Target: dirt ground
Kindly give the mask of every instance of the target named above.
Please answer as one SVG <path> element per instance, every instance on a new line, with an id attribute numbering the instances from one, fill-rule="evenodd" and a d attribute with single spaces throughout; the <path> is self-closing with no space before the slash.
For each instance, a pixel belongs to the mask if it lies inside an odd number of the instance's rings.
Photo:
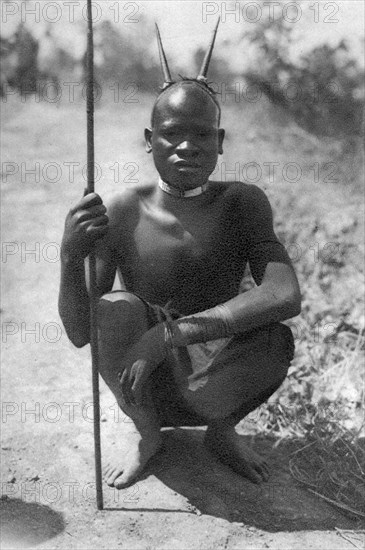
<path id="1" fill-rule="evenodd" d="M 290 474 L 288 463 L 293 450 L 291 445 L 250 435 L 247 425 L 241 426 L 242 444 L 252 446 L 267 457 L 271 470 L 270 481 L 259 486 L 254 485 L 215 461 L 202 446 L 203 428 L 166 430 L 164 447 L 137 484 L 120 492 L 104 486 L 105 510 L 96 512 L 94 482 L 90 363 L 89 349 L 75 350 L 66 338 L 57 313 L 57 296 L 60 266 L 57 255 L 65 213 L 83 191 L 78 167 L 74 182 L 63 173 L 57 182 L 51 183 L 41 174 L 46 162 L 56 161 L 65 171 L 65 162 L 85 163 L 84 112 L 76 106 L 58 109 L 52 106 L 22 104 L 18 102 L 5 107 L 3 162 L 15 162 L 19 172 L 3 181 L 2 336 L 2 494 L 1 498 L 2 548 L 77 549 L 89 548 L 154 549 L 257 549 L 261 548 L 300 549 L 341 549 L 361 547 L 358 523 L 298 485 Z M 111 121 L 99 113 L 97 147 L 102 166 L 107 166 L 113 158 L 123 159 L 123 178 L 127 173 L 125 162 L 138 162 L 140 178 L 151 166 L 151 159 L 142 160 L 140 134 L 131 134 L 129 144 L 121 147 L 116 139 L 117 129 L 127 123 L 131 113 L 121 113 Z M 106 387 L 102 382 L 101 393 L 103 449 L 116 438 L 125 425 Z M 21 162 L 42 164 L 39 182 L 22 172 Z M 105 183 L 99 183 L 99 192 L 108 190 Z"/>

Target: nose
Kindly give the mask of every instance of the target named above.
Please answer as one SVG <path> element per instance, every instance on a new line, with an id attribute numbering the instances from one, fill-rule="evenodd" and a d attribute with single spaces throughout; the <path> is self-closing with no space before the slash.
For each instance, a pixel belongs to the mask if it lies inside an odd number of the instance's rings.
<path id="1" fill-rule="evenodd" d="M 183 158 L 193 158 L 199 155 L 199 148 L 189 140 L 185 140 L 178 145 L 176 149 L 179 155 Z"/>

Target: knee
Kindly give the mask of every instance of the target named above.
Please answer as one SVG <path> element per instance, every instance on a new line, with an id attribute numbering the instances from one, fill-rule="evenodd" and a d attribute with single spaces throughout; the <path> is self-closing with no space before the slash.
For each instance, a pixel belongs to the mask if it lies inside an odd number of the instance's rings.
<path id="1" fill-rule="evenodd" d="M 290 328 L 282 323 L 274 323 L 269 329 L 269 345 L 273 353 L 289 365 L 292 360 L 294 356 L 294 339 Z"/>
<path id="2" fill-rule="evenodd" d="M 129 332 L 131 328 L 137 326 L 146 329 L 147 320 L 146 317 L 146 307 L 140 298 L 131 293 L 123 291 L 115 291 L 105 294 L 100 298 L 98 306 L 98 328 L 102 335 L 108 335 L 109 339 L 114 334 L 119 334 Z"/>
<path id="3" fill-rule="evenodd" d="M 292 360 L 293 360 L 295 347 L 294 344 L 294 339 L 291 331 L 289 327 L 280 323 L 276 323 L 269 329 L 269 344 L 270 354 L 273 365 L 275 365 L 278 379 L 284 379 L 286 376 Z"/>

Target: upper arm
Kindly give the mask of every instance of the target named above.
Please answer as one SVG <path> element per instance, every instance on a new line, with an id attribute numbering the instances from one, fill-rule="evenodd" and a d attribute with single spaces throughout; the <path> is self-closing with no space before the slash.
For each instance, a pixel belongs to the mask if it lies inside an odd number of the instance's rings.
<path id="1" fill-rule="evenodd" d="M 98 292 L 100 296 L 112 290 L 118 267 L 121 267 L 125 260 L 124 253 L 127 248 L 128 243 L 139 216 L 139 193 L 132 189 L 128 189 L 121 192 L 111 194 L 105 197 L 104 203 L 107 209 L 107 213 L 109 220 L 109 230 L 107 234 L 97 242 L 95 251 L 96 255 L 97 280 Z"/>
<path id="2" fill-rule="evenodd" d="M 109 245 L 110 243 L 106 235 L 104 238 L 99 240 L 96 244 L 95 250 L 96 262 L 97 293 L 100 296 L 111 291 L 114 281 L 117 267 L 115 254 Z M 90 290 L 89 265 L 89 259 L 88 256 L 85 260 L 85 278 L 88 291 Z"/>
<path id="3" fill-rule="evenodd" d="M 285 279 L 295 276 L 290 259 L 284 247 L 277 237 L 274 231 L 272 210 L 269 202 L 266 196 L 262 190 L 255 186 L 249 186 L 248 195 L 244 203 L 244 208 L 243 217 L 245 221 L 244 226 L 246 244 L 248 249 L 247 254 L 251 272 L 256 284 L 261 284 L 264 280 L 268 265 L 273 263 L 281 265 L 279 271 L 286 275 Z"/>
<path id="4" fill-rule="evenodd" d="M 291 264 L 276 262 L 269 262 L 266 266 L 261 285 L 264 289 L 265 287 L 273 293 L 275 297 L 286 303 L 290 302 L 298 308 L 298 313 L 299 315 L 301 298 L 299 284 L 293 268 Z"/>

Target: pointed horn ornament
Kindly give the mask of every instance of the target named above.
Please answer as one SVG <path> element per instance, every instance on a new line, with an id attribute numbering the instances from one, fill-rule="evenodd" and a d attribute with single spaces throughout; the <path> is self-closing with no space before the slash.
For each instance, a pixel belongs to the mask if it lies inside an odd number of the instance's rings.
<path id="1" fill-rule="evenodd" d="M 219 17 L 216 24 L 215 28 L 213 32 L 213 36 L 209 47 L 204 58 L 199 74 L 197 77 L 197 80 L 205 82 L 207 81 L 207 74 L 212 54 L 214 46 L 216 36 L 218 28 L 220 21 L 220 17 Z"/>
<path id="2" fill-rule="evenodd" d="M 163 87 L 165 87 L 173 82 L 171 76 L 168 65 L 165 53 L 163 47 L 159 30 L 157 23 L 155 23 L 157 39 L 158 43 L 160 62 L 163 73 L 164 79 L 164 83 Z"/>

